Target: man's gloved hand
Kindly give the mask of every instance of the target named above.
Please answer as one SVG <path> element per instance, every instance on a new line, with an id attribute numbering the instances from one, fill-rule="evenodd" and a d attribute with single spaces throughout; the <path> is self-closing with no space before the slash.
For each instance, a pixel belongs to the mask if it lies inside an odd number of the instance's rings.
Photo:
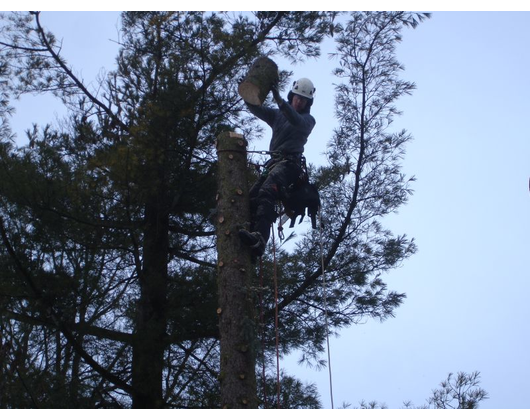
<path id="1" fill-rule="evenodd" d="M 278 82 L 276 82 L 271 88 L 271 93 L 272 91 L 273 98 L 278 105 L 279 106 L 281 106 L 283 103 L 284 102 L 279 93 L 278 88 Z"/>

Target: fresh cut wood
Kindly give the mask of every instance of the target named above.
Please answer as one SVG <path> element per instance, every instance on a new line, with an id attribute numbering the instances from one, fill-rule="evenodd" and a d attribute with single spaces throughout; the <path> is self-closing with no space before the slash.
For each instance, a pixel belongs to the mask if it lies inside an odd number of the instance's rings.
<path id="1" fill-rule="evenodd" d="M 271 89 L 274 84 L 279 80 L 278 67 L 276 63 L 267 57 L 262 56 L 256 59 L 253 63 L 247 75 L 240 85 L 239 84 L 238 92 L 243 99 L 248 103 L 254 105 L 262 105 Z"/>

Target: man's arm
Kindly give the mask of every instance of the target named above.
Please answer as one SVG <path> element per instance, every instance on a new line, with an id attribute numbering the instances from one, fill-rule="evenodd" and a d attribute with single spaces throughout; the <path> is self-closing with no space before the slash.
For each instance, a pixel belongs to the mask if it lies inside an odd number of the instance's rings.
<path id="1" fill-rule="evenodd" d="M 310 134 L 316 123 L 314 117 L 307 113 L 305 114 L 301 114 L 294 110 L 292 106 L 288 103 L 284 101 L 279 107 L 281 111 L 285 116 L 290 123 L 297 128 L 303 132 L 308 136 Z"/>
<path id="2" fill-rule="evenodd" d="M 263 106 L 252 105 L 252 104 L 245 102 L 246 105 L 251 113 L 268 124 L 268 125 L 272 127 L 275 117 L 275 111 L 273 109 Z"/>
<path id="3" fill-rule="evenodd" d="M 293 109 L 291 105 L 282 99 L 279 93 L 277 83 L 271 89 L 272 94 L 274 99 L 278 106 L 281 111 L 292 125 L 303 131 L 308 136 L 316 123 L 315 119 L 309 114 L 300 114 Z"/>

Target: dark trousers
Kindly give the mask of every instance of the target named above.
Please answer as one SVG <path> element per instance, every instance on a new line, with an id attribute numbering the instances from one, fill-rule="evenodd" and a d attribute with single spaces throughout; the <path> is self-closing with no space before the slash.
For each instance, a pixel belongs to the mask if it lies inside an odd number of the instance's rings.
<path id="1" fill-rule="evenodd" d="M 281 199 L 283 191 L 290 186 L 297 183 L 302 173 L 302 169 L 296 160 L 286 160 L 277 161 L 270 161 L 266 166 L 266 174 L 261 176 L 257 182 L 252 187 L 250 191 L 251 213 L 251 230 L 259 232 L 267 243 L 270 236 L 270 230 L 272 223 L 276 220 L 277 216 L 275 209 L 277 201 Z"/>

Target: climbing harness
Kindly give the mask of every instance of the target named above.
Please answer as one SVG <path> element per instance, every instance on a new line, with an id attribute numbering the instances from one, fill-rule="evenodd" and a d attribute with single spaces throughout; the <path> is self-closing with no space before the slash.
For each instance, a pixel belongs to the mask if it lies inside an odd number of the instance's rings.
<path id="1" fill-rule="evenodd" d="M 294 154 L 286 155 L 275 152 L 254 152 L 262 154 L 267 153 L 273 157 L 263 164 L 253 163 L 261 178 L 267 177 L 270 171 L 278 164 L 286 161 L 290 161 L 297 165 L 300 169 L 298 177 L 294 182 L 287 186 L 281 186 L 279 193 L 280 197 L 280 202 L 277 206 L 277 215 L 280 216 L 280 227 L 279 232 L 280 240 L 284 241 L 283 226 L 286 220 L 283 215 L 287 216 L 291 221 L 289 228 L 294 227 L 297 218 L 300 216 L 299 225 L 303 220 L 306 214 L 311 218 L 312 229 L 316 229 L 316 219 L 318 211 L 320 207 L 320 198 L 318 190 L 315 185 L 309 181 L 309 176 L 305 157 L 301 154 Z"/>

